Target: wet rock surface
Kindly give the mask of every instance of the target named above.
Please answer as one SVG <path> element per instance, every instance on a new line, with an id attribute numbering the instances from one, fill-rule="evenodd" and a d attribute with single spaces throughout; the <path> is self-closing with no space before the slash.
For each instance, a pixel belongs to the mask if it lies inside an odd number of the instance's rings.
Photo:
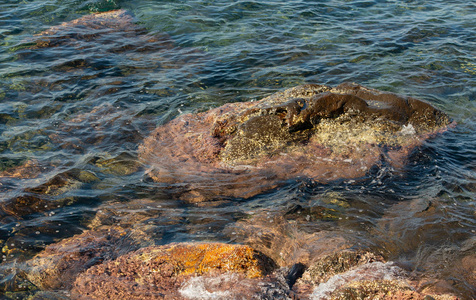
<path id="1" fill-rule="evenodd" d="M 159 127 L 147 138 L 139 150 L 142 160 L 151 167 L 148 174 L 154 181 L 177 186 L 173 192 L 180 194 L 180 199 L 197 202 L 224 197 L 237 197 L 248 198 L 278 186 L 285 180 L 300 177 L 311 178 L 321 183 L 346 178 L 358 178 L 363 176 L 374 166 L 386 162 L 398 167 L 402 166 L 409 153 L 425 139 L 438 132 L 443 131 L 450 122 L 444 113 L 421 101 L 375 90 L 354 84 L 342 84 L 334 88 L 320 85 L 303 85 L 274 94 L 259 101 L 227 104 L 203 113 L 183 115 Z"/>
<path id="2" fill-rule="evenodd" d="M 411 278 L 407 272 L 376 254 L 362 250 L 351 249 L 352 241 L 334 232 L 300 231 L 295 225 L 321 220 L 336 220 L 344 216 L 342 211 L 319 205 L 290 207 L 284 215 L 274 218 L 256 217 L 230 226 L 229 236 L 234 236 L 235 245 L 215 243 L 185 243 L 151 246 L 160 241 L 164 223 L 182 226 L 187 216 L 168 216 L 152 200 L 142 199 L 102 206 L 82 234 L 64 233 L 68 238 L 52 243 L 25 264 L 14 265 L 15 272 L 4 272 L 8 267 L 0 268 L 0 290 L 16 291 L 9 298 L 52 299 L 307 299 L 409 299 L 429 299 L 426 294 L 436 295 L 435 299 L 456 299 L 450 295 L 437 295 L 451 289 L 429 277 L 419 281 Z M 334 88 L 320 85 L 304 85 L 281 92 L 256 102 L 233 103 L 201 113 L 183 115 L 157 128 L 140 149 L 141 159 L 151 167 L 148 173 L 153 180 L 162 183 L 179 199 L 195 203 L 222 198 L 248 198 L 279 186 L 288 179 L 304 177 L 323 183 L 330 181 L 364 176 L 373 166 L 386 163 L 400 168 L 411 151 L 425 139 L 445 129 L 449 122 L 448 116 L 423 102 L 351 84 L 344 84 Z M 57 144 L 63 149 L 85 154 L 91 144 L 105 152 L 85 160 L 91 170 L 72 169 L 44 177 L 46 170 L 55 167 L 32 160 L 13 168 L 2 165 L 0 176 L 6 191 L 13 179 L 32 180 L 21 195 L 10 196 L 0 203 L 0 222 L 23 221 L 33 214 L 54 214 L 53 208 L 69 205 L 77 200 L 62 197 L 69 192 L 101 181 L 101 174 L 127 176 L 141 171 L 141 166 L 129 152 L 109 153 L 103 149 L 125 142 L 135 145 L 143 140 L 132 118 L 133 112 L 107 103 L 59 124 L 56 129 L 34 133 L 49 138 L 47 148 Z M 81 54 L 87 51 L 112 54 L 133 52 L 123 59 L 136 58 L 141 53 L 160 53 L 172 49 L 190 53 L 195 50 L 177 49 L 167 35 L 149 35 L 124 9 L 86 16 L 51 28 L 37 35 L 30 41 L 32 45 L 19 52 L 19 57 L 36 59 L 57 47 L 71 51 L 72 59 L 56 60 L 51 69 L 71 76 L 71 82 L 97 80 L 106 72 L 115 71 L 120 78 L 141 67 L 126 65 L 119 71 L 106 59 Z M 17 247 L 22 237 L 18 234 L 1 243 L 3 255 L 21 261 L 34 255 Z M 474 284 L 474 242 L 469 241 L 460 265 L 464 266 L 463 275 Z M 125 87 L 122 80 L 111 80 L 108 84 L 88 93 L 97 97 L 115 93 Z M 146 61 L 158 70 L 184 65 L 187 61 L 173 61 L 149 55 Z M 61 83 L 41 80 L 39 86 L 62 90 Z M 44 116 L 62 109 L 60 104 L 43 111 Z M 34 236 L 39 229 L 36 225 L 24 231 Z M 349 204 L 338 199 L 328 199 L 343 207 Z M 14 122 L 8 117 L 0 116 L 0 123 Z M 75 96 L 65 95 L 61 101 L 73 101 Z M 163 218 L 167 221 L 155 222 L 154 218 Z"/>
<path id="3" fill-rule="evenodd" d="M 445 300 L 457 300 L 457 297 L 450 295 L 433 295 L 423 294 L 413 290 L 413 288 L 407 284 L 401 281 L 389 280 L 378 280 L 368 281 L 364 281 L 352 282 L 340 288 L 332 293 L 331 294 L 330 298 L 335 300 L 356 299 L 367 299 L 371 300 L 375 299 L 401 300 L 405 299 L 422 300 L 434 299 Z"/>
<path id="4" fill-rule="evenodd" d="M 264 212 L 238 222 L 224 231 L 235 239 L 235 245 L 215 242 L 201 243 L 175 243 L 158 246 L 153 245 L 161 238 L 154 235 L 160 228 L 149 221 L 165 216 L 153 200 L 143 199 L 125 203 L 117 203 L 113 206 L 103 205 L 83 233 L 50 245 L 43 251 L 20 267 L 21 273 L 26 274 L 17 280 L 23 287 L 23 293 L 40 296 L 36 291 L 53 291 L 52 296 L 59 292 L 58 296 L 74 299 L 109 299 L 113 298 L 130 299 L 355 299 L 424 299 L 428 294 L 435 299 L 458 299 L 448 293 L 449 287 L 429 288 L 432 278 L 412 273 L 396 264 L 388 261 L 380 254 L 356 247 L 350 237 L 330 231 L 306 232 L 296 226 L 296 220 L 277 215 L 272 217 Z M 470 254 L 465 258 L 470 273 L 474 240 L 468 240 L 463 250 Z"/>
<path id="5" fill-rule="evenodd" d="M 308 230 L 293 219 L 288 219 L 286 215 L 282 216 L 265 211 L 231 225 L 227 231 L 236 242 L 250 245 L 272 258 L 280 265 L 291 269 L 301 267 L 300 272 L 290 286 L 298 299 L 423 299 L 427 296 L 432 297 L 427 299 L 458 299 L 453 293 L 453 289 L 448 286 L 434 287 L 435 283 L 444 284 L 433 275 L 429 274 L 429 269 L 418 272 L 396 262 L 388 261 L 384 254 L 386 249 L 379 246 L 372 248 L 362 248 L 351 232 L 347 234 L 341 231 L 316 229 Z M 472 244 L 468 242 L 465 249 L 470 249 Z M 323 218 L 323 222 L 329 223 Z M 439 257 L 435 260 L 444 258 Z"/>
<path id="6" fill-rule="evenodd" d="M 276 267 L 270 259 L 247 246 L 222 244 L 216 243 L 200 244 L 182 243 L 163 246 L 147 247 L 123 256 L 115 260 L 91 268 L 76 279 L 72 293 L 73 297 L 80 299 L 104 299 L 116 297 L 124 297 L 130 299 L 198 298 L 212 295 L 224 297 L 233 293 L 251 293 L 247 288 L 252 287 L 253 279 L 265 277 Z M 227 291 L 237 283 L 237 288 Z M 206 287 L 215 289 L 207 292 Z M 191 298 L 180 294 L 191 295 Z M 200 291 L 205 293 L 200 296 Z"/>
<path id="7" fill-rule="evenodd" d="M 86 231 L 83 233 L 50 245 L 32 259 L 26 263 L 27 278 L 38 287 L 44 290 L 65 289 L 69 289 L 74 281 L 77 275 L 91 267 L 104 261 L 114 259 L 125 253 L 139 248 L 138 242 L 131 233 L 118 227 L 111 227 L 106 230 Z"/>
<path id="8" fill-rule="evenodd" d="M 377 261 L 381 262 L 384 260 L 383 257 L 373 254 L 374 253 L 359 251 L 360 252 L 352 251 L 341 251 L 323 257 L 313 263 L 311 267 L 308 268 L 299 281 L 298 285 L 314 284 L 314 285 L 328 281 L 329 279 L 337 274 L 343 273 L 355 267 Z"/>
<path id="9" fill-rule="evenodd" d="M 312 262 L 315 257 L 319 257 L 341 251 L 352 246 L 352 242 L 345 235 L 337 235 L 332 231 L 316 230 L 310 233 L 299 228 L 293 220 L 287 220 L 281 216 L 264 213 L 260 213 L 232 224 L 225 230 L 229 237 L 238 243 L 246 244 L 263 253 L 271 258 L 281 266 L 291 267 L 295 265 L 303 264 L 307 266 Z"/>
<path id="10" fill-rule="evenodd" d="M 29 279 L 43 289 L 63 289 L 60 295 L 66 295 L 72 299 L 110 299 L 114 298 L 129 299 L 411 299 L 459 299 L 451 294 L 423 291 L 417 287 L 419 282 L 406 271 L 391 262 L 386 262 L 381 256 L 361 250 L 346 250 L 311 258 L 312 262 L 305 265 L 300 263 L 287 267 L 278 267 L 272 259 L 246 245 L 214 243 L 177 243 L 160 246 L 150 246 L 115 257 L 110 252 L 110 247 L 100 248 L 98 243 L 84 238 L 76 238 L 76 242 L 83 241 L 83 247 L 89 245 L 101 250 L 99 255 L 87 250 L 70 252 L 71 258 L 54 259 L 47 262 L 44 258 L 53 257 L 49 248 L 39 257 L 31 261 Z M 92 236 L 95 232 L 84 232 L 83 237 Z"/>
<path id="11" fill-rule="evenodd" d="M 415 288 L 417 284 L 414 277 L 409 274 L 409 273 L 392 262 L 386 262 L 382 256 L 369 252 L 361 250 L 348 250 L 341 251 L 315 258 L 303 275 L 296 283 L 293 288 L 302 299 L 452 299 L 454 300 L 459 299 L 455 295 L 440 293 L 431 293 L 427 291 L 422 291 Z"/>

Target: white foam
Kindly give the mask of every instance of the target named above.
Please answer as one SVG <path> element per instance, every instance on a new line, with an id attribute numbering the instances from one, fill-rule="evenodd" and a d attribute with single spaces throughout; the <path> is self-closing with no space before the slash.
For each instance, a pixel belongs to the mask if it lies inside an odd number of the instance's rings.
<path id="1" fill-rule="evenodd" d="M 188 281 L 184 282 L 179 290 L 180 294 L 185 298 L 193 300 L 225 299 L 231 299 L 232 297 L 231 293 L 227 291 L 208 291 L 207 287 L 219 286 L 223 282 L 227 282 L 233 280 L 238 280 L 232 275 L 223 275 L 213 278 L 206 278 L 201 276 L 197 277 L 191 277 Z"/>
<path id="2" fill-rule="evenodd" d="M 409 125 L 403 125 L 402 129 L 400 130 L 400 134 L 405 135 L 415 135 L 416 133 L 416 131 L 412 124 L 407 124 Z"/>
<path id="3" fill-rule="evenodd" d="M 321 300 L 328 299 L 332 292 L 338 288 L 352 281 L 373 280 L 396 280 L 404 278 L 404 271 L 398 267 L 394 266 L 392 262 L 383 263 L 381 262 L 371 262 L 373 263 L 368 263 L 346 272 L 332 277 L 326 282 L 321 284 L 314 289 L 310 299 L 317 300 Z"/>

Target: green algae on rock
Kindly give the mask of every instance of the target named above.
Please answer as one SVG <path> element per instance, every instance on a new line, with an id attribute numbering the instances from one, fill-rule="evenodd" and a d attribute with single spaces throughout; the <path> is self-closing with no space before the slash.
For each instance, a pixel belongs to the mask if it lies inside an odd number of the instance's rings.
<path id="1" fill-rule="evenodd" d="M 280 92 L 255 102 L 230 103 L 203 113 L 183 115 L 157 128 L 139 148 L 141 159 L 150 166 L 148 174 L 154 181 L 179 185 L 175 192 L 182 200 L 197 202 L 224 197 L 238 197 L 247 198 L 278 186 L 285 180 L 300 177 L 311 178 L 321 183 L 346 178 L 363 177 L 371 167 L 380 164 L 384 160 L 395 166 L 401 166 L 412 149 L 434 134 L 444 131 L 450 123 L 448 116 L 425 102 L 371 89 L 355 84 L 345 83 L 334 88 L 322 85 L 303 85 Z"/>

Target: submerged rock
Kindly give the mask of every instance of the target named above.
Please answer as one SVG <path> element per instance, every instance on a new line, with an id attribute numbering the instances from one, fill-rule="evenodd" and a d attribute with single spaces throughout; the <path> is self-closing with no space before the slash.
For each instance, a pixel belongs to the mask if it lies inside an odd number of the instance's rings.
<path id="1" fill-rule="evenodd" d="M 405 299 L 432 299 L 424 298 L 428 292 L 424 293 L 415 287 L 419 279 L 411 278 L 407 272 L 391 262 L 385 262 L 384 257 L 362 250 L 339 250 L 331 245 L 335 240 L 328 238 L 319 239 L 320 246 L 313 239 L 308 246 L 308 255 L 298 255 L 288 260 L 279 263 L 288 265 L 279 268 L 273 259 L 252 247 L 241 244 L 207 243 L 176 243 L 160 246 L 148 246 L 138 249 L 146 237 L 130 229 L 122 229 L 117 226 L 103 226 L 51 245 L 23 266 L 29 280 L 42 290 L 64 290 L 74 299 L 281 299 Z M 431 292 L 433 299 L 458 299 L 450 294 L 440 295 Z M 321 250 L 309 251 L 311 247 L 321 247 Z M 294 263 L 301 260 L 305 263 Z"/>
<path id="2" fill-rule="evenodd" d="M 77 275 L 91 267 L 104 261 L 114 259 L 121 255 L 139 248 L 139 243 L 130 232 L 118 227 L 113 226 L 107 229 L 94 231 L 86 231 L 83 233 L 50 245 L 43 251 L 38 254 L 32 259 L 26 263 L 25 268 L 28 279 L 38 287 L 44 290 L 65 289 L 69 289 L 74 281 Z"/>
<path id="3" fill-rule="evenodd" d="M 315 258 L 341 251 L 352 246 L 353 242 L 344 235 L 337 235 L 333 232 L 314 228 L 308 232 L 299 227 L 293 220 L 286 220 L 286 217 L 265 212 L 261 212 L 240 220 L 237 222 L 229 225 L 225 230 L 226 235 L 235 242 L 248 245 L 270 257 L 279 265 L 289 267 L 300 263 L 307 265 Z"/>
<path id="4" fill-rule="evenodd" d="M 77 115 L 73 118 L 62 122 L 54 132 L 49 135 L 50 140 L 55 143 L 60 145 L 62 148 L 82 153 L 91 145 L 100 146 L 115 144 L 138 144 L 142 139 L 142 137 L 135 127 L 134 112 L 127 109 L 119 109 L 110 104 L 106 103 L 97 106 L 87 113 Z M 107 169 L 109 173 L 126 175 L 135 172 L 138 168 L 137 162 L 132 162 L 127 153 L 115 158 L 110 157 L 111 160 L 103 159 L 98 158 L 97 166 L 103 169 Z M 145 123 L 146 121 L 139 121 Z"/>
<path id="5" fill-rule="evenodd" d="M 52 176 L 48 172 L 35 174 L 35 180 L 27 180 L 30 178 L 20 176 L 29 176 L 28 169 L 24 170 L 21 166 L 17 171 L 12 172 L 12 179 L 18 180 L 13 182 L 16 189 L 12 188 L 4 191 L 0 198 L 3 198 L 0 204 L 0 221 L 5 217 L 13 216 L 17 219 L 21 219 L 35 213 L 51 211 L 64 206 L 70 205 L 76 201 L 74 197 L 68 197 L 66 193 L 79 189 L 86 182 L 94 181 L 94 175 L 84 170 L 73 169 L 56 174 Z M 0 186 L 2 185 L 4 177 L 0 176 Z M 18 187 L 21 187 L 23 191 L 20 193 Z"/>
<path id="6" fill-rule="evenodd" d="M 175 185 L 174 193 L 181 194 L 180 199 L 197 202 L 223 197 L 250 197 L 277 186 L 285 180 L 304 176 L 322 183 L 345 178 L 357 178 L 365 175 L 369 169 L 385 160 L 396 166 L 400 166 L 412 149 L 433 134 L 443 131 L 450 122 L 444 113 L 419 100 L 366 88 L 355 84 L 343 84 L 333 88 L 321 85 L 303 85 L 277 93 L 256 102 L 230 103 L 203 113 L 183 115 L 157 128 L 144 142 L 139 149 L 142 160 L 151 166 L 148 175 L 155 181 Z"/>
<path id="7" fill-rule="evenodd" d="M 40 165 L 37 160 L 27 160 L 21 165 L 16 167 L 12 167 L 0 172 L 0 180 L 5 177 L 13 178 L 26 179 L 31 179 L 37 177 L 48 168 Z"/>
<path id="8" fill-rule="evenodd" d="M 151 50 L 145 43 L 137 45 L 130 43 L 117 44 L 117 39 L 125 41 L 124 36 L 131 36 L 135 37 L 138 35 L 147 33 L 146 29 L 136 23 L 132 14 L 125 10 L 121 9 L 111 11 L 91 14 L 82 17 L 50 28 L 37 34 L 33 39 L 34 44 L 33 49 L 62 46 L 68 45 L 79 49 L 90 48 L 94 46 L 91 44 L 84 44 L 84 42 L 95 41 L 105 45 L 110 44 L 115 48 L 105 48 L 109 51 L 116 52 L 121 52 L 132 49 Z M 149 46 L 158 46 L 154 43 L 158 42 L 157 36 L 151 37 L 144 36 L 144 42 L 149 41 Z M 162 47 L 172 47 L 172 44 L 168 38 L 164 38 Z"/>

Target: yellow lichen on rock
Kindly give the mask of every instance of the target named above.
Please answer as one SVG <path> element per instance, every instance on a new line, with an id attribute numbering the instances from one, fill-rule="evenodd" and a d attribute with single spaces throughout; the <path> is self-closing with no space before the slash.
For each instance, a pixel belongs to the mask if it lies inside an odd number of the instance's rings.
<path id="1" fill-rule="evenodd" d="M 224 272 L 232 272 L 243 273 L 249 278 L 263 277 L 270 269 L 262 259 L 264 256 L 247 246 L 216 243 L 198 244 L 188 244 L 178 244 L 149 249 L 149 250 L 140 254 L 139 260 L 146 260 L 163 261 L 174 265 L 174 272 L 175 276 L 186 275 L 201 275 L 206 273 L 215 271 Z"/>
<path id="2" fill-rule="evenodd" d="M 109 299 L 115 295 L 121 295 L 128 299 L 183 299 L 179 294 L 179 289 L 189 280 L 193 278 L 214 278 L 221 275 L 237 276 L 243 280 L 264 280 L 275 268 L 275 264 L 271 259 L 247 246 L 241 245 L 233 245 L 221 243 L 180 243 L 168 245 L 145 247 L 110 261 L 92 267 L 77 277 L 72 292 L 77 299 Z"/>

